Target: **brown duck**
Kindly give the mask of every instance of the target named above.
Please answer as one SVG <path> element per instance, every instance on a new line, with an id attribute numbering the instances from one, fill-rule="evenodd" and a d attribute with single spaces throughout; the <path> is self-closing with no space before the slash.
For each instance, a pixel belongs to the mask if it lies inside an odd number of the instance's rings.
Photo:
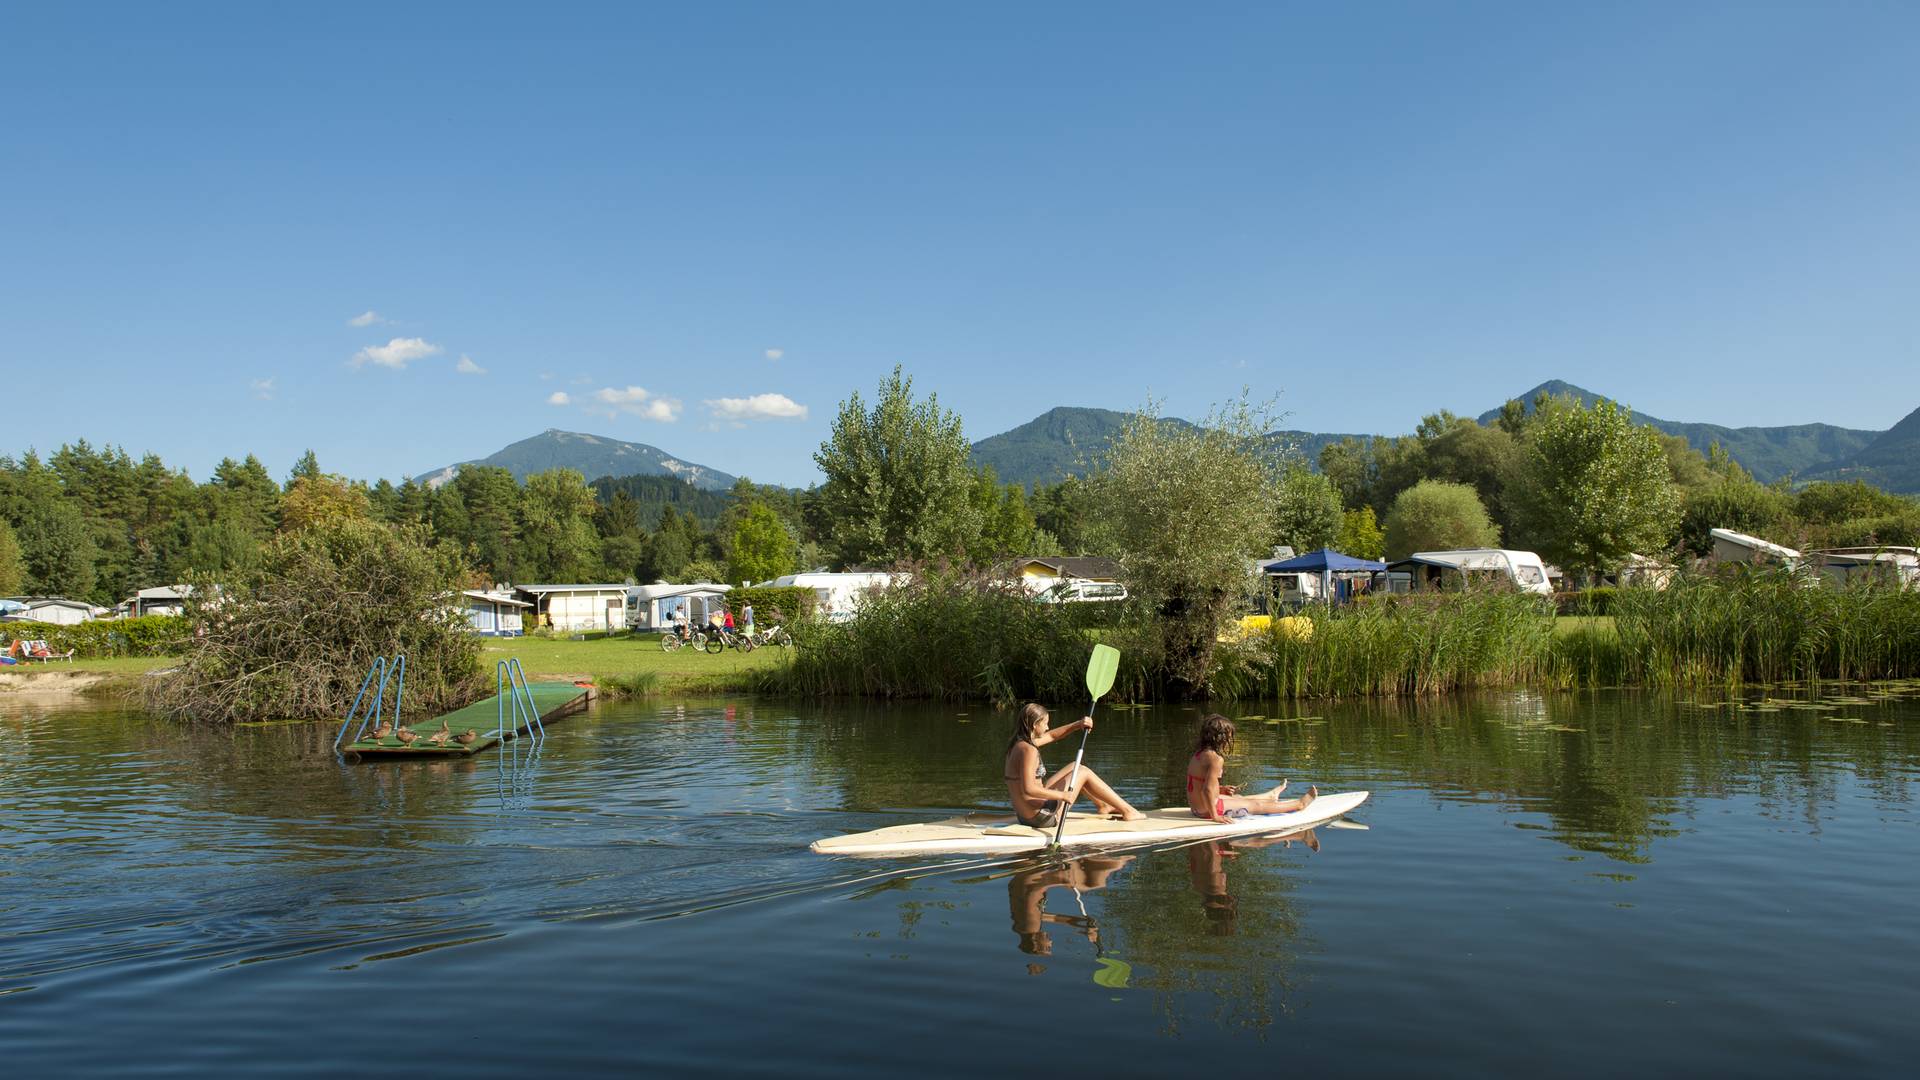
<path id="1" fill-rule="evenodd" d="M 438 747 L 444 747 L 450 738 L 451 734 L 447 721 L 443 719 L 441 728 L 429 736 L 428 740 L 431 745 Z"/>
<path id="2" fill-rule="evenodd" d="M 379 727 L 369 736 L 375 741 L 383 740 L 389 737 L 393 732 L 393 725 L 391 721 L 383 721 Z"/>
<path id="3" fill-rule="evenodd" d="M 410 727 L 402 726 L 395 731 L 395 736 L 403 746 L 409 746 L 420 737 Z"/>
<path id="4" fill-rule="evenodd" d="M 469 744 L 477 739 L 477 730 L 470 728 L 455 737 L 455 740 L 464 745 Z"/>

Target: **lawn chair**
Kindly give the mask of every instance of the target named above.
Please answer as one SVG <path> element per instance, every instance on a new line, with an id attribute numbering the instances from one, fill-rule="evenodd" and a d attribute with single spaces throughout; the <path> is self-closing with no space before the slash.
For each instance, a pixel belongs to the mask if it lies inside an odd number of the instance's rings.
<path id="1" fill-rule="evenodd" d="M 45 639 L 36 639 L 25 643 L 25 659 L 43 662 L 62 661 L 72 662 L 75 656 L 76 650 L 71 648 L 64 653 L 54 653 Z"/>

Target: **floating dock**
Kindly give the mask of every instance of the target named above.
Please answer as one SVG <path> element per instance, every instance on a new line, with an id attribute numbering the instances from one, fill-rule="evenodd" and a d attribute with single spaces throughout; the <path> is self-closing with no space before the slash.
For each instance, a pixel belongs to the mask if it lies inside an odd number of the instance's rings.
<path id="1" fill-rule="evenodd" d="M 503 702 L 500 695 L 493 695 L 440 717 L 409 725 L 419 736 L 411 745 L 404 745 L 394 736 L 376 740 L 369 736 L 340 746 L 340 752 L 364 757 L 465 757 L 498 744 L 503 738 L 523 736 L 535 725 L 523 710 L 516 715 L 511 697 Z M 529 683 L 511 693 L 530 696 L 541 725 L 584 710 L 593 697 L 592 687 L 569 683 Z M 450 738 L 444 746 L 431 745 L 429 736 L 440 730 L 443 720 L 455 737 L 471 728 L 479 734 L 471 743 L 463 744 Z M 517 720 L 521 722 L 519 728 L 509 728 Z"/>

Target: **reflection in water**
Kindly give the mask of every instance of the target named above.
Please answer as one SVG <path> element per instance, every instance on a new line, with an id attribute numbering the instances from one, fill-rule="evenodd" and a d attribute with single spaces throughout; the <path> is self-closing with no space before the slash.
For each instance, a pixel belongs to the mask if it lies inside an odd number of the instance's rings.
<path id="1" fill-rule="evenodd" d="M 515 1047 L 420 1040 L 419 1049 L 317 1037 L 311 1071 L 595 1072 L 676 1071 L 799 1047 L 822 1059 L 845 1050 L 843 1018 L 862 1017 L 866 1072 L 892 1075 L 924 1061 L 927 1030 L 982 1030 L 1023 1061 L 1057 1048 L 1055 1031 L 1022 1022 L 1003 1002 L 1024 993 L 1107 1029 L 1085 1063 L 1117 1071 L 1180 1067 L 1196 1036 L 1236 1068 L 1272 1067 L 1258 1041 L 1308 1004 L 1314 1021 L 1283 1026 L 1290 1054 L 1360 1072 L 1410 1071 L 1435 1053 L 1468 1072 L 1518 1071 L 1537 1032 L 1563 1033 L 1596 1071 L 1618 1046 L 1584 1031 L 1653 1030 L 1674 1055 L 1708 1045 L 1751 1073 L 1802 1060 L 1822 1072 L 1890 1072 L 1912 1040 L 1903 1027 L 1907 946 L 1920 935 L 1914 784 L 1920 773 L 1920 683 L 1835 692 L 1778 687 L 1737 695 L 1554 694 L 1235 711 L 1241 733 L 1227 766 L 1250 787 L 1309 776 L 1325 791 L 1368 788 L 1370 833 L 1307 834 L 1087 855 L 1069 862 L 837 860 L 807 853 L 808 840 L 1003 805 L 1004 718 L 976 708 L 728 701 L 607 703 L 555 727 L 544 746 L 503 747 L 469 759 L 339 765 L 330 750 L 335 724 L 228 729 L 163 724 L 119 709 L 0 706 L 0 1042 L 19 1075 L 125 1071 L 164 1047 L 179 1071 L 283 1054 L 288 1013 L 337 1017 L 375 989 L 400 1001 L 473 990 L 510 995 L 523 1013 Z M 1088 759 L 1136 805 L 1179 805 L 1195 714 L 1154 707 L 1103 719 Z M 1369 1016 L 1393 1016 L 1397 1048 L 1354 1027 Z M 1845 972 L 1808 988 L 1778 971 Z M 647 1040 L 622 1040 L 635 1015 L 651 1021 Z M 221 1037 L 184 1045 L 211 1016 Z M 1489 984 L 1527 987 L 1511 1000 L 1484 993 Z M 1673 1055 L 1665 1072 L 1705 1064 Z"/>
<path id="2" fill-rule="evenodd" d="M 1018 939 L 1020 951 L 1029 955 L 1050 956 L 1053 951 L 1052 939 L 1044 928 L 1047 923 L 1069 926 L 1084 936 L 1098 950 L 1100 943 L 1098 923 L 1086 912 L 1082 894 L 1106 888 L 1113 873 L 1133 860 L 1131 855 L 1107 856 L 1095 855 L 1077 858 L 1065 863 L 1041 863 L 1013 872 L 1008 879 L 1008 900 L 1013 930 Z M 1047 893 L 1054 889 L 1069 889 L 1079 909 L 1079 915 L 1056 914 L 1045 910 Z M 1046 970 L 1043 964 L 1029 964 L 1029 974 L 1039 975 Z"/>

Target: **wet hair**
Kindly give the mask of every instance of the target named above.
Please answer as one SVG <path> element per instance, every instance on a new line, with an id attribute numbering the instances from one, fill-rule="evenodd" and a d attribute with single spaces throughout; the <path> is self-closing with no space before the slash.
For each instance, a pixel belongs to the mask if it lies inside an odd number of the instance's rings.
<path id="1" fill-rule="evenodd" d="M 1235 734 L 1235 729 L 1232 722 L 1220 714 L 1214 713 L 1205 716 L 1200 723 L 1196 748 L 1196 752 L 1211 750 L 1224 756 L 1232 744 Z"/>
<path id="2" fill-rule="evenodd" d="M 1035 728 L 1050 716 L 1047 709 L 1036 703 L 1028 703 L 1015 715 L 1013 732 L 1006 749 L 1010 752 L 1015 745 L 1023 742 L 1031 744 Z"/>

